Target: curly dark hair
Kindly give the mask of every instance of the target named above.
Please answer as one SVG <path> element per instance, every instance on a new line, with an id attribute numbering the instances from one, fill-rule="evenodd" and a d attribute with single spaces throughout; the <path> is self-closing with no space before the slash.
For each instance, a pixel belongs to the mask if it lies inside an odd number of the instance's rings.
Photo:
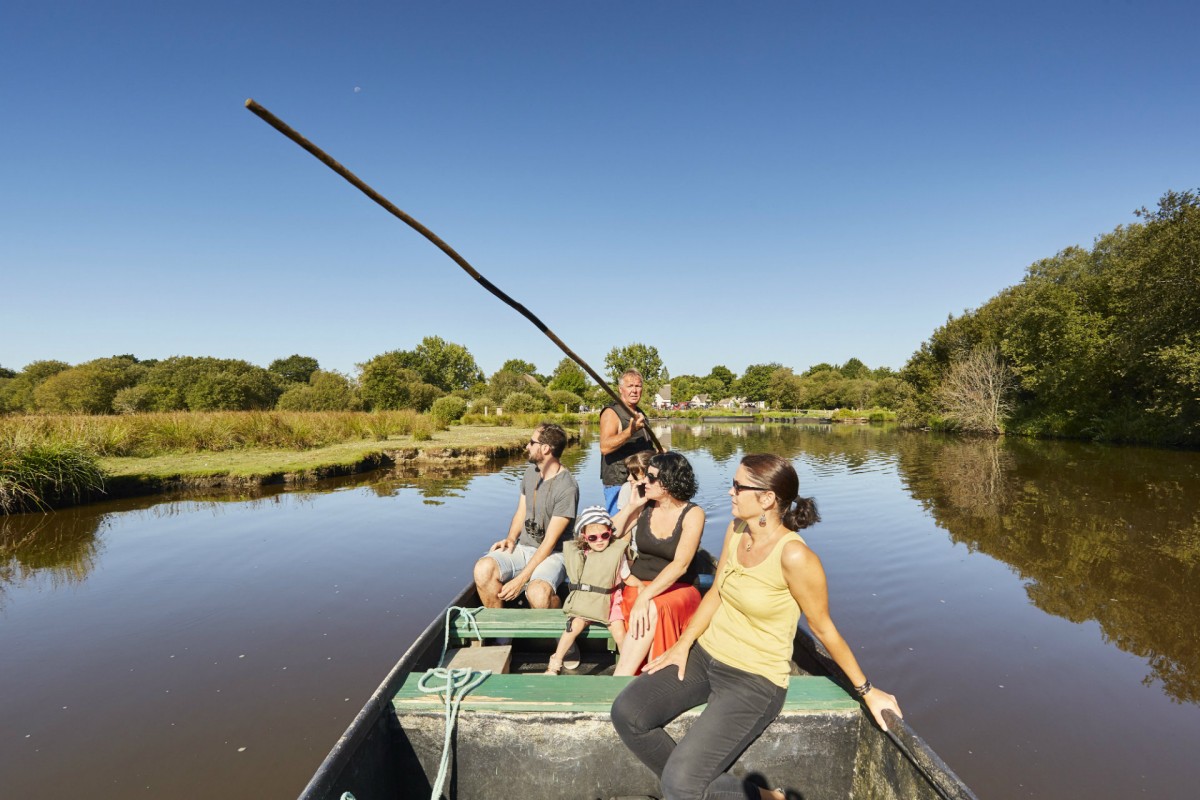
<path id="1" fill-rule="evenodd" d="M 697 492 L 698 487 L 694 472 L 690 464 L 686 458 L 677 452 L 667 452 L 654 455 L 650 460 L 646 468 L 657 467 L 659 474 L 659 480 L 664 489 L 675 499 L 686 502 L 691 500 Z"/>

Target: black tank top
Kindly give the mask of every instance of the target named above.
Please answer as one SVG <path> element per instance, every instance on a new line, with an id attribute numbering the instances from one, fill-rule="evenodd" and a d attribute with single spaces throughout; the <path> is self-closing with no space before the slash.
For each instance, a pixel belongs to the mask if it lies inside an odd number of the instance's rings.
<path id="1" fill-rule="evenodd" d="M 644 581 L 650 581 L 656 578 L 666 565 L 674 560 L 682 532 L 684 518 L 696 504 L 688 502 L 681 512 L 669 539 L 659 539 L 651 533 L 649 518 L 652 506 L 648 504 L 640 514 L 633 536 L 639 554 L 631 567 L 632 575 Z M 685 573 L 677 579 L 678 582 L 693 583 L 698 575 L 694 556 Z"/>
<path id="2" fill-rule="evenodd" d="M 642 428 L 618 449 L 606 455 L 602 454 L 600 462 L 602 484 L 606 486 L 619 486 L 627 480 L 628 472 L 623 462 L 626 457 L 644 450 L 653 450 L 653 445 L 645 428 Z M 613 409 L 618 417 L 621 431 L 629 428 L 632 418 L 622 405 L 614 403 L 606 406 L 604 410 Z"/>

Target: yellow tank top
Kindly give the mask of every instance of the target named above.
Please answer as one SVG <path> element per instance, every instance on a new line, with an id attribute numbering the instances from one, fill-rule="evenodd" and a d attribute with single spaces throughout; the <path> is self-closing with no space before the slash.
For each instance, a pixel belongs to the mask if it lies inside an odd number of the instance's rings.
<path id="1" fill-rule="evenodd" d="M 699 644 L 714 658 L 726 664 L 765 677 L 786 689 L 788 682 L 793 642 L 801 612 L 784 579 L 781 562 L 782 549 L 789 541 L 804 541 L 797 533 L 789 532 L 783 536 L 770 553 L 759 565 L 747 568 L 738 563 L 736 551 L 730 555 L 712 590 L 720 593 L 722 602 L 705 632 L 700 637 Z M 742 547 L 740 537 L 734 545 L 738 548 Z"/>

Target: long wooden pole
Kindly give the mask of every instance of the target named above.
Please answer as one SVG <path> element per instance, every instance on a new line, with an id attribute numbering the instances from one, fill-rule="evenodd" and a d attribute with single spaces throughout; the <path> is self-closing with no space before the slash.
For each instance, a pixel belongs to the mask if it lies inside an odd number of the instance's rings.
<path id="1" fill-rule="evenodd" d="M 640 413 L 636 406 L 631 407 L 609 386 L 607 382 L 573 351 L 533 313 L 493 284 L 476 270 L 459 254 L 439 237 L 414 218 L 396 206 L 311 142 L 251 98 L 244 105 L 254 114 L 315 157 L 377 204 L 415 230 L 441 250 L 488 291 L 518 312 L 527 319 L 553 342 L 602 387 L 609 396 L 633 415 Z M 656 449 L 662 453 L 664 449 L 648 425 L 644 428 Z"/>

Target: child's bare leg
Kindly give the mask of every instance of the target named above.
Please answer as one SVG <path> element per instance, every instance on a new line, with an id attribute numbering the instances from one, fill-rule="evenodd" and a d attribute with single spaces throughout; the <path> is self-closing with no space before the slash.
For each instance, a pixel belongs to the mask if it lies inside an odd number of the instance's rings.
<path id="1" fill-rule="evenodd" d="M 649 627 L 640 638 L 633 633 L 628 633 L 624 638 L 624 646 L 621 650 L 619 659 L 614 672 L 614 676 L 631 676 L 635 675 L 649 653 L 653 644 L 655 630 L 657 626 L 658 616 L 656 605 L 652 602 L 649 607 Z"/>
<path id="2" fill-rule="evenodd" d="M 613 620 L 608 625 L 608 629 L 616 645 L 619 653 L 623 649 L 626 632 L 625 622 L 621 620 Z"/>
<path id="3" fill-rule="evenodd" d="M 562 667 L 562 662 L 567 652 L 579 636 L 588 625 L 588 621 L 580 617 L 576 617 L 571 620 L 571 626 L 561 635 L 555 651 L 549 661 L 548 673 L 557 674 Z"/>

